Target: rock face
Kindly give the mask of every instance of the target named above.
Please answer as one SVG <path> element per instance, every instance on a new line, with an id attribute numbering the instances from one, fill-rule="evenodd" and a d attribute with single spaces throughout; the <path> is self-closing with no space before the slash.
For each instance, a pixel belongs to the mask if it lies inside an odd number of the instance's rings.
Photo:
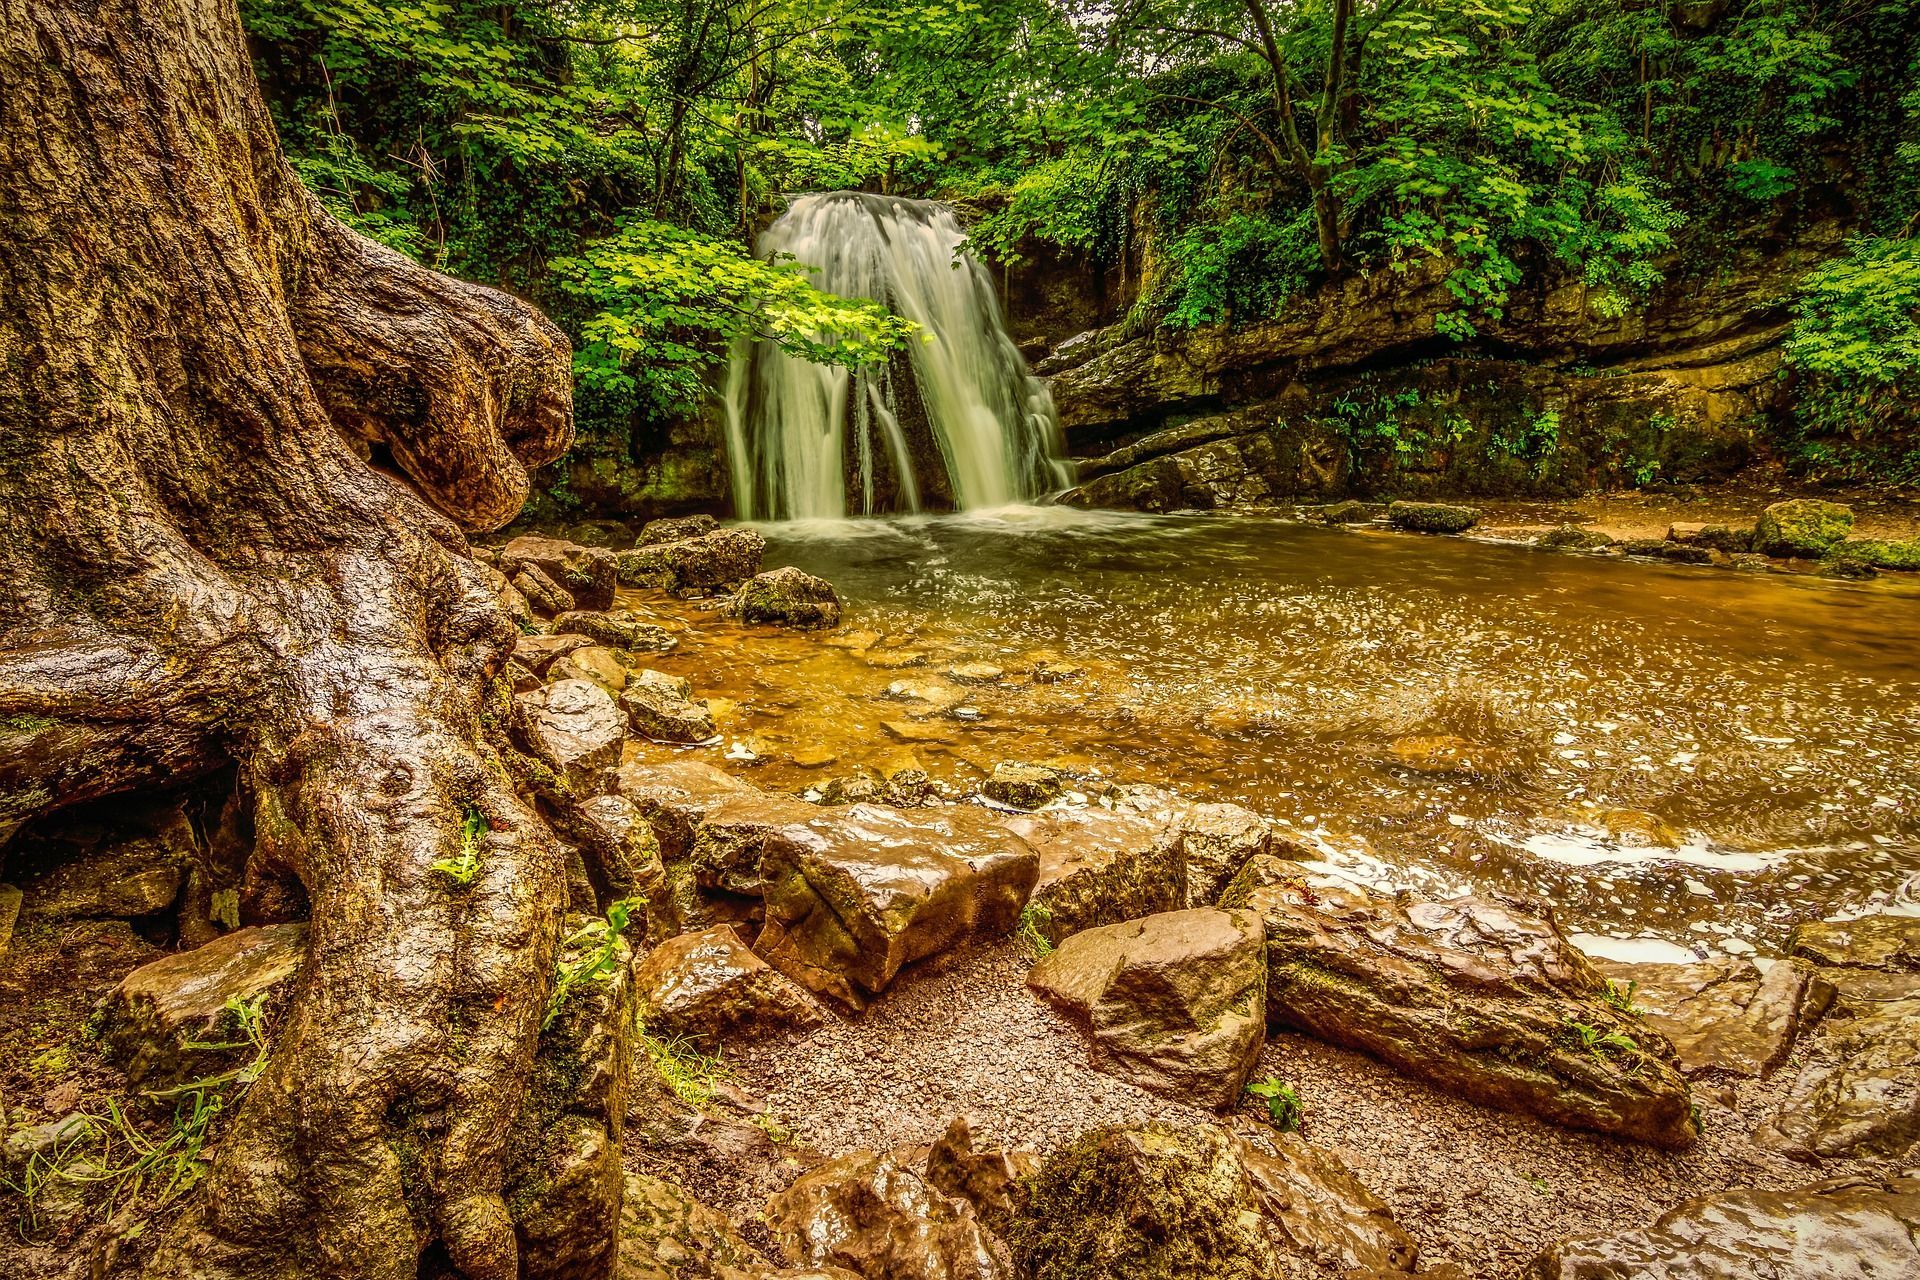
<path id="1" fill-rule="evenodd" d="M 728 605 L 728 613 L 744 622 L 773 624 L 803 629 L 832 627 L 838 624 L 841 612 L 839 598 L 830 583 L 791 566 L 756 575 L 741 586 Z"/>
<path id="2" fill-rule="evenodd" d="M 611 607 L 616 583 L 616 565 L 613 553 L 604 548 L 582 546 L 552 538 L 531 535 L 514 538 L 500 552 L 500 570 L 513 580 L 530 566 L 538 571 L 539 578 L 559 587 L 572 599 L 568 609 L 603 610 Z"/>
<path id="3" fill-rule="evenodd" d="M 963 806 L 905 811 L 860 804 L 822 811 L 809 825 L 811 838 L 770 844 L 763 853 L 765 925 L 754 949 L 800 984 L 856 1008 L 888 985 L 901 967 L 969 936 L 1004 933 L 1014 926 L 1038 876 L 1038 855 L 981 809 Z"/>
<path id="4" fill-rule="evenodd" d="M 1312 1148 L 1295 1135 L 1265 1134 L 1258 1144 L 1219 1127 L 1157 1124 L 1097 1129 L 1048 1159 L 1032 1184 L 1032 1207 L 1007 1233 L 1017 1261 L 1033 1280 L 1151 1277 L 1155 1280 L 1261 1280 L 1298 1273 L 1301 1263 L 1317 1264 L 1339 1274 L 1411 1273 L 1416 1247 L 1380 1202 L 1328 1153 Z"/>
<path id="5" fill-rule="evenodd" d="M 1223 905 L 1252 909 L 1265 921 L 1269 967 L 1268 1009 L 1271 1021 L 1365 1052 L 1471 1101 L 1670 1148 L 1688 1147 L 1697 1137 L 1689 1093 L 1660 1034 L 1603 1003 L 1601 977 L 1551 923 L 1475 897 L 1442 902 L 1388 899 L 1363 890 L 1309 886 L 1302 868 L 1268 856 L 1253 861 L 1222 897 Z"/>
<path id="6" fill-rule="evenodd" d="M 243 1031 L 227 1007 L 230 1000 L 246 1002 L 269 996 L 294 981 L 305 955 L 307 927 L 301 923 L 239 929 L 199 947 L 165 956 L 133 970 L 109 995 L 101 1008 L 100 1033 L 109 1057 L 125 1070 L 129 1085 L 162 1088 L 214 1074 L 236 1059 L 243 1061 L 251 1054 Z M 237 1045 L 225 1050 L 192 1047 L 224 1043 Z"/>
<path id="7" fill-rule="evenodd" d="M 1054 944 L 1079 930 L 1174 910 L 1186 905 L 1185 859 L 1178 831 L 1161 821 L 1107 809 L 1062 809 L 1011 818 L 1004 824 L 1039 853 L 1039 875 L 1031 900 L 1036 909 L 1030 917 L 1037 932 Z"/>
<path id="8" fill-rule="evenodd" d="M 97 845 L 68 847 L 54 844 L 29 849 L 20 864 L 20 915 L 47 918 L 137 918 L 163 912 L 176 904 L 196 851 L 195 836 L 182 811 L 172 807 L 153 811 Z"/>
<path id="9" fill-rule="evenodd" d="M 584 798 L 611 790 L 625 735 L 626 719 L 606 689 L 586 679 L 561 680 L 542 689 L 515 696 L 517 719 L 524 745 L 555 772 L 576 796 Z"/>
<path id="10" fill-rule="evenodd" d="M 1724 958 L 1695 964 L 1628 964 L 1597 960 L 1594 967 L 1619 990 L 1628 991 L 1644 1022 L 1665 1036 L 1673 1046 L 1677 1063 L 1689 1075 L 1710 1069 L 1748 1077 L 1767 1077 L 1784 1061 L 1801 1029 L 1817 1020 L 1832 992 L 1825 983 L 1814 980 L 1804 967 L 1778 960 L 1763 968 L 1744 958 Z"/>
<path id="11" fill-rule="evenodd" d="M 1785 1192 L 1738 1190 L 1688 1201 L 1661 1216 L 1652 1226 L 1615 1235 L 1561 1241 L 1535 1262 L 1531 1273 L 1540 1280 L 1743 1280 L 1773 1276 L 1785 1280 L 1847 1280 L 1920 1275 L 1920 1179 L 1898 1179 L 1881 1182 L 1862 1179 L 1823 1184 Z"/>
<path id="12" fill-rule="evenodd" d="M 719 588 L 747 580 L 759 572 L 765 549 L 764 537 L 752 529 L 715 529 L 698 536 L 642 545 L 617 554 L 618 581 L 628 585 L 654 586 L 673 590 Z"/>
<path id="13" fill-rule="evenodd" d="M 1221 1110 L 1236 1103 L 1257 1062 L 1265 1038 L 1266 984 L 1261 920 L 1252 912 L 1203 909 L 1169 912 L 1072 934 L 1030 971 L 1029 986 L 1091 1028 L 1099 1067 L 1161 1094 Z"/>
<path id="14" fill-rule="evenodd" d="M 1188 906 L 1213 905 L 1225 885 L 1254 857 L 1267 853 L 1273 844 L 1272 828 L 1262 817 L 1240 806 L 1224 803 L 1190 805 L 1178 817 L 1178 827 L 1186 868 Z"/>
<path id="15" fill-rule="evenodd" d="M 1817 499 L 1794 499 L 1769 505 L 1761 515 L 1754 531 L 1754 549 L 1766 555 L 1793 557 L 1820 557 L 1845 540 L 1853 524 L 1853 513 L 1848 506 Z"/>
<path id="16" fill-rule="evenodd" d="M 882 1154 L 858 1150 L 807 1172 L 767 1204 L 766 1223 L 789 1263 L 840 1266 L 870 1280 L 1015 1280 L 1011 1256 L 1005 1245 L 982 1225 L 971 1202 L 933 1186 L 911 1148 Z"/>
<path id="17" fill-rule="evenodd" d="M 645 957 L 636 970 L 640 1017 L 649 1030 L 714 1046 L 738 1029 L 805 1029 L 819 1025 L 824 1015 L 809 995 L 753 954 L 729 925 L 671 938 Z"/>
<path id="18" fill-rule="evenodd" d="M 1387 519 L 1394 526 L 1408 531 L 1449 534 L 1461 533 L 1473 527 L 1478 521 L 1478 512 L 1468 507 L 1440 503 L 1397 501 L 1388 506 Z"/>
<path id="19" fill-rule="evenodd" d="M 702 742 L 714 736 L 717 730 L 708 707 L 691 697 L 691 688 L 687 681 L 651 670 L 637 672 L 620 695 L 620 705 L 635 732 L 654 741 L 684 743 Z"/>

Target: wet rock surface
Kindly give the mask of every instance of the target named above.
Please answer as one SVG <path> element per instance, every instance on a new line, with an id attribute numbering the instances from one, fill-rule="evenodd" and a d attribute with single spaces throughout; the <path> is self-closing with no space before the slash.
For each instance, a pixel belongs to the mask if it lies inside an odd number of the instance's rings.
<path id="1" fill-rule="evenodd" d="M 754 1247 L 741 1236 L 727 1216 L 703 1204 L 675 1183 L 643 1172 L 627 1172 L 624 1179 L 620 1240 L 614 1273 L 615 1280 L 861 1280 L 853 1273 L 831 1267 L 782 1268 L 768 1265 Z"/>
<path id="2" fill-rule="evenodd" d="M 625 736 L 626 720 L 609 691 L 585 679 L 568 679 L 515 697 L 517 726 L 525 746 L 551 769 L 577 796 L 586 797 L 611 791 Z"/>
<path id="3" fill-rule="evenodd" d="M 164 806 L 135 816 L 113 829 L 74 841 L 55 839 L 28 842 L 9 850 L 10 874 L 18 875 L 20 917 L 55 919 L 106 918 L 136 919 L 168 910 L 178 900 L 197 849 L 195 834 L 178 807 Z"/>
<path id="4" fill-rule="evenodd" d="M 683 679 L 651 670 L 641 670 L 629 681 L 620 696 L 620 705 L 630 726 L 639 735 L 661 742 L 688 743 L 702 742 L 715 736 L 716 727 L 708 707 L 693 698 L 690 684 Z"/>
<path id="5" fill-rule="evenodd" d="M 1691 1098 L 1661 1036 L 1605 1004 L 1601 978 L 1550 922 L 1471 896 L 1444 902 L 1388 899 L 1361 889 L 1309 884 L 1303 869 L 1269 856 L 1251 862 L 1221 899 L 1224 905 L 1255 910 L 1265 923 L 1269 966 L 1268 1008 L 1271 1021 L 1368 1053 L 1483 1105 L 1520 1110 L 1551 1121 L 1678 1149 L 1697 1140 Z"/>
<path id="6" fill-rule="evenodd" d="M 1219 1110 L 1237 1103 L 1265 1041 L 1265 977 L 1262 923 L 1253 912 L 1201 909 L 1170 912 L 1074 933 L 1035 966 L 1028 980 L 1033 989 L 1091 1028 L 1096 1064 L 1148 1089 Z"/>
<path id="7" fill-rule="evenodd" d="M 714 1045 L 741 1031 L 770 1033 L 789 1028 L 809 1029 L 820 1024 L 824 1014 L 809 995 L 754 954 L 730 926 L 721 926 L 669 939 L 643 958 L 636 970 L 640 1018 L 649 1030 Z"/>
<path id="8" fill-rule="evenodd" d="M 644 544 L 616 554 L 618 582 L 631 586 L 646 585 L 671 590 L 695 590 L 727 587 L 751 578 L 759 572 L 765 550 L 765 538 L 755 530 L 735 528 L 717 528 L 696 536 Z"/>
<path id="9" fill-rule="evenodd" d="M 1832 992 L 1803 966 L 1776 960 L 1762 966 L 1746 958 L 1727 957 L 1694 964 L 1629 964 L 1596 960 L 1595 967 L 1639 1011 L 1639 1018 L 1671 1042 L 1678 1065 L 1690 1075 L 1708 1069 L 1746 1076 L 1766 1076 L 1784 1062 L 1798 1034 L 1821 1015 Z"/>
<path id="10" fill-rule="evenodd" d="M 1853 524 L 1854 515 L 1848 506 L 1819 499 L 1801 498 L 1775 503 L 1763 510 L 1754 530 L 1753 549 L 1768 555 L 1784 557 L 1820 557 L 1845 539 Z"/>
<path id="11" fill-rule="evenodd" d="M 1173 910 L 1186 905 L 1185 858 L 1177 830 L 1162 820 L 1097 808 L 1051 810 L 1047 813 L 1010 818 L 1005 825 L 1039 853 L 1039 870 L 1029 918 L 1036 931 L 1052 944 L 1079 930 Z"/>
<path id="12" fill-rule="evenodd" d="M 641 614 L 627 610 L 573 611 L 559 615 L 552 623 L 555 635 L 580 635 L 599 645 L 636 652 L 666 652 L 675 647 L 677 641 L 671 632 Z M 537 637 L 522 637 L 523 642 Z"/>
<path id="13" fill-rule="evenodd" d="M 137 968 L 116 987 L 101 1007 L 99 1023 L 100 1038 L 110 1058 L 124 1069 L 129 1084 L 161 1089 L 195 1078 L 211 1076 L 254 1052 L 229 1002 L 257 1005 L 293 983 L 305 956 L 307 929 L 304 923 L 242 928 L 191 950 L 176 952 Z"/>
<path id="14" fill-rule="evenodd" d="M 499 554 L 499 569 L 518 584 L 519 576 L 532 571 L 529 576 L 549 589 L 557 587 L 570 602 L 562 609 L 549 610 L 558 614 L 568 609 L 603 610 L 611 608 L 616 584 L 616 565 L 613 553 L 601 547 L 586 547 L 550 537 L 527 535 L 510 540 Z"/>
<path id="15" fill-rule="evenodd" d="M 1064 789 L 1064 780 L 1059 771 L 1046 767 L 1013 762 L 1000 762 L 995 768 L 981 790 L 987 798 L 1011 808 L 1031 810 L 1039 809 L 1059 798 Z"/>
<path id="16" fill-rule="evenodd" d="M 1386 519 L 1397 528 L 1417 532 L 1450 534 L 1461 533 L 1473 527 L 1479 521 L 1479 513 L 1471 507 L 1440 503 L 1397 501 L 1389 505 Z"/>
<path id="17" fill-rule="evenodd" d="M 728 613 L 744 622 L 768 624 L 804 629 L 826 628 L 838 625 L 841 612 L 840 601 L 831 584 L 796 568 L 786 567 L 752 577 L 742 585 L 729 602 Z"/>
<path id="18" fill-rule="evenodd" d="M 1217 901 L 1222 888 L 1253 858 L 1269 852 L 1274 840 L 1271 824 L 1243 806 L 1225 803 L 1205 803 L 1185 807 L 1178 812 L 1177 823 L 1186 869 L 1188 906 L 1210 905 Z"/>
<path id="19" fill-rule="evenodd" d="M 1032 1209 L 1008 1233 L 1017 1258 L 1034 1280 L 1078 1280 L 1091 1276 L 1154 1277 L 1169 1280 L 1259 1280 L 1292 1273 L 1304 1261 L 1346 1271 L 1406 1273 L 1414 1269 L 1415 1246 L 1384 1206 L 1331 1156 L 1290 1135 L 1266 1134 L 1255 1142 L 1216 1126 L 1156 1124 L 1096 1129 L 1045 1161 L 1032 1186 Z"/>
<path id="20" fill-rule="evenodd" d="M 1896 1179 L 1887 1181 L 1841 1180 L 1785 1192 L 1738 1190 L 1689 1201 L 1660 1216 L 1651 1226 L 1614 1235 L 1565 1241 L 1546 1252 L 1532 1268 L 1536 1280 L 1746 1280 L 1750 1277 L 1779 1277 L 1783 1280 L 1854 1280 L 1920 1274 L 1920 1180 Z"/>
<path id="21" fill-rule="evenodd" d="M 1896 915 L 1874 915 L 1841 922 L 1813 922 L 1797 927 L 1789 943 L 1793 953 L 1825 966 L 1914 971 L 1920 974 L 1920 917 Z"/>
<path id="22" fill-rule="evenodd" d="M 710 764 L 690 759 L 647 763 L 630 762 L 622 766 L 617 779 L 620 794 L 632 802 L 653 829 L 664 858 L 684 859 L 692 848 L 696 831 L 708 812 L 728 799 L 761 794 L 755 787 Z"/>
<path id="23" fill-rule="evenodd" d="M 812 839 L 769 845 L 761 855 L 766 923 L 754 949 L 799 983 L 857 1009 L 888 985 L 903 966 L 971 936 L 1001 934 L 1013 928 L 1038 876 L 1038 855 L 981 809 L 964 806 L 905 811 L 862 804 L 823 811 L 808 824 Z"/>

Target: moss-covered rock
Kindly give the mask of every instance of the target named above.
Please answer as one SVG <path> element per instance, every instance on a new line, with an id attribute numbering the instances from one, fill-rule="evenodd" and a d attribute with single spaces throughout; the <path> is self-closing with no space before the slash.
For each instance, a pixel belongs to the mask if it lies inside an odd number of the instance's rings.
<path id="1" fill-rule="evenodd" d="M 1470 529 L 1478 522 L 1479 514 L 1474 508 L 1442 503 L 1396 501 L 1389 506 L 1387 517 L 1390 523 L 1403 530 L 1431 533 L 1456 534 Z"/>
<path id="2" fill-rule="evenodd" d="M 1614 545 L 1614 539 L 1609 535 L 1599 531 L 1586 529 L 1577 525 L 1567 524 L 1548 531 L 1536 538 L 1536 545 L 1544 548 L 1560 550 L 1591 551 L 1603 550 Z"/>
<path id="3" fill-rule="evenodd" d="M 1793 499 L 1770 505 L 1762 514 L 1755 528 L 1755 549 L 1765 554 L 1781 557 L 1820 557 L 1845 540 L 1853 524 L 1853 513 L 1848 506 L 1819 499 Z"/>
<path id="4" fill-rule="evenodd" d="M 1096 1129 L 1049 1158 L 1031 1184 L 1030 1210 L 1008 1228 L 1007 1237 L 1022 1272 L 1036 1280 L 1259 1280 L 1292 1273 L 1288 1260 L 1310 1259 L 1328 1267 L 1371 1274 L 1413 1271 L 1416 1248 L 1379 1201 L 1330 1155 L 1290 1134 L 1267 1134 L 1256 1143 L 1218 1126 L 1143 1125 Z"/>
<path id="5" fill-rule="evenodd" d="M 753 576 L 739 588 L 728 605 L 728 613 L 744 622 L 773 624 L 805 629 L 830 627 L 838 624 L 841 608 L 837 594 L 830 583 L 794 567 L 786 567 Z"/>
<path id="6" fill-rule="evenodd" d="M 1869 565 L 1874 568 L 1902 571 L 1920 571 L 1920 540 L 1905 541 L 1849 538 L 1834 546 L 1829 553 L 1832 558 Z"/>

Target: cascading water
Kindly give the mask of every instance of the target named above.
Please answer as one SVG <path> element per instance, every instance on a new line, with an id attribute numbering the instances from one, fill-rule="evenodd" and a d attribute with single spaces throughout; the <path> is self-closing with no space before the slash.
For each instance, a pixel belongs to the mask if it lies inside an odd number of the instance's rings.
<path id="1" fill-rule="evenodd" d="M 976 258 L 960 249 L 967 236 L 950 208 L 934 202 L 849 192 L 803 195 L 758 241 L 760 255 L 787 254 L 812 269 L 816 287 L 842 297 L 873 299 L 919 326 L 906 351 L 884 366 L 856 372 L 786 356 L 772 342 L 745 343 L 734 352 L 725 394 L 730 469 L 738 514 L 747 519 L 826 518 L 943 507 L 988 508 L 1031 498 L 1066 483 L 1056 420 L 1046 386 L 1033 377 L 1004 325 L 990 275 Z"/>

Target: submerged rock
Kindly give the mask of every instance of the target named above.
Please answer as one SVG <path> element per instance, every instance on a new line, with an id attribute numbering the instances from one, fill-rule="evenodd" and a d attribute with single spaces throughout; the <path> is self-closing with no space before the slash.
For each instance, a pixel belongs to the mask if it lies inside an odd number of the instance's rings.
<path id="1" fill-rule="evenodd" d="M 1178 832 L 1164 821 L 1103 809 L 1057 809 L 1011 818 L 1005 825 L 1035 849 L 1039 856 L 1039 873 L 1028 918 L 1036 932 L 1053 944 L 1080 930 L 1178 909 L 1186 904 L 1185 859 Z"/>
<path id="2" fill-rule="evenodd" d="M 1404 530 L 1431 533 L 1454 534 L 1466 531 L 1479 522 L 1479 512 L 1473 508 L 1451 504 L 1420 502 L 1397 501 L 1389 505 L 1387 520 L 1396 527 Z"/>
<path id="3" fill-rule="evenodd" d="M 1257 1062 L 1265 1037 L 1265 973 L 1262 925 L 1255 913 L 1207 908 L 1161 913 L 1138 920 L 1084 930 L 1066 938 L 1030 971 L 1029 985 L 1091 1029 L 1098 1067 L 1157 1093 L 1221 1111 L 1237 1102 Z"/>
<path id="4" fill-rule="evenodd" d="M 524 746 L 552 769 L 576 797 L 585 798 L 612 790 L 613 773 L 618 767 L 626 730 L 626 719 L 607 690 L 588 680 L 571 679 L 556 682 L 542 689 L 515 696 L 516 722 Z"/>
<path id="5" fill-rule="evenodd" d="M 1837 922 L 1811 922 L 1795 928 L 1789 950 L 1824 966 L 1920 971 L 1920 916 L 1875 915 Z"/>
<path id="6" fill-rule="evenodd" d="M 1614 538 L 1603 532 L 1583 528 L 1577 525 L 1565 524 L 1540 535 L 1535 541 L 1538 546 L 1549 549 L 1588 551 L 1604 550 L 1614 545 Z"/>
<path id="7" fill-rule="evenodd" d="M 830 583 L 791 566 L 756 575 L 742 585 L 728 604 L 728 613 L 744 622 L 773 624 L 805 629 L 832 627 L 839 623 L 841 608 L 837 594 Z"/>
<path id="8" fill-rule="evenodd" d="M 649 1031 L 684 1037 L 711 1047 L 741 1028 L 760 1030 L 813 1028 L 823 1022 L 823 1012 L 806 992 L 766 964 L 741 941 L 732 927 L 723 925 L 669 939 L 643 958 L 636 971 L 640 1018 Z"/>
<path id="9" fill-rule="evenodd" d="M 550 537 L 527 535 L 514 538 L 500 551 L 500 569 L 518 584 L 518 576 L 531 569 L 537 572 L 531 576 L 559 589 L 572 600 L 564 609 L 553 609 L 548 612 L 561 613 L 568 609 L 603 610 L 611 607 L 617 580 L 615 557 L 611 551 L 600 547 L 586 547 Z"/>
<path id="10" fill-rule="evenodd" d="M 901 967 L 969 936 L 1001 934 L 1013 928 L 1038 876 L 1038 855 L 984 811 L 970 806 L 903 811 L 862 804 L 823 811 L 810 823 L 811 841 L 783 841 L 766 847 L 761 862 L 766 921 L 754 949 L 804 986 L 858 1009 L 890 983 Z"/>
<path id="11" fill-rule="evenodd" d="M 1386 898 L 1365 890 L 1311 885 L 1300 866 L 1267 856 L 1251 863 L 1222 897 L 1223 905 L 1254 909 L 1266 924 L 1269 1020 L 1369 1054 L 1471 1101 L 1670 1148 L 1688 1147 L 1698 1138 L 1690 1096 L 1661 1035 L 1604 1003 L 1602 979 L 1551 923 L 1472 896 L 1444 902 Z"/>
<path id="12" fill-rule="evenodd" d="M 982 793 L 989 799 L 1012 808 L 1030 810 L 1039 809 L 1059 798 L 1064 788 L 1064 781 L 1060 771 L 1047 767 L 1011 762 L 996 763 L 991 775 L 982 788 Z"/>
<path id="13" fill-rule="evenodd" d="M 1413 1271 L 1417 1248 L 1384 1206 L 1330 1153 L 1310 1146 L 1296 1135 L 1263 1133 L 1257 1143 L 1219 1126 L 1154 1124 L 1096 1129 L 1047 1159 L 1031 1186 L 1031 1209 L 1008 1229 L 1008 1238 L 1023 1273 L 1037 1280 L 1150 1277 L 1154 1280 L 1262 1280 L 1294 1273 L 1300 1262 L 1315 1263 L 1341 1274 L 1407 1273 Z"/>
<path id="14" fill-rule="evenodd" d="M 1667 535 L 1670 542 L 1725 552 L 1729 554 L 1749 552 L 1752 548 L 1755 531 L 1749 527 L 1739 527 L 1722 524 L 1694 523 L 1683 523 L 1670 524 Z"/>
<path id="15" fill-rule="evenodd" d="M 1766 508 L 1756 524 L 1752 549 L 1771 556 L 1818 558 L 1843 541 L 1852 527 L 1854 518 L 1850 507 L 1818 499 L 1794 499 L 1773 504 Z"/>
<path id="16" fill-rule="evenodd" d="M 1884 1182 L 1859 1179 L 1784 1191 L 1735 1190 L 1687 1201 L 1662 1215 L 1650 1226 L 1613 1235 L 1570 1239 L 1553 1246 L 1532 1265 L 1531 1274 L 1541 1280 L 1747 1280 L 1766 1276 L 1787 1280 L 1847 1280 L 1920 1275 L 1920 1179 L 1895 1179 Z"/>
<path id="17" fill-rule="evenodd" d="M 1818 1018 L 1832 992 L 1824 983 L 1814 981 L 1804 967 L 1780 960 L 1763 968 L 1744 958 L 1723 958 L 1707 962 L 1675 964 L 1592 961 L 1621 999 L 1629 1000 L 1645 1023 L 1664 1035 L 1673 1046 L 1677 1063 L 1689 1075 L 1710 1069 L 1748 1077 L 1765 1077 L 1785 1060 L 1800 1030 Z"/>

